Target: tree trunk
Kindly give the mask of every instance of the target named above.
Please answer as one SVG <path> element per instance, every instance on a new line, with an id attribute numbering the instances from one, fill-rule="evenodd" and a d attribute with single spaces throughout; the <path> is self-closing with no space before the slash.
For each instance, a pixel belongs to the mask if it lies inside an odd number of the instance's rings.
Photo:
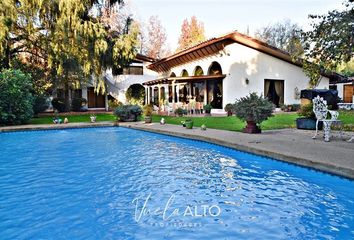
<path id="1" fill-rule="evenodd" d="M 65 112 L 69 112 L 70 110 L 70 90 L 68 82 L 66 81 L 64 85 L 64 94 L 65 100 L 64 98 L 65 102 Z"/>
<path id="2" fill-rule="evenodd" d="M 2 68 L 6 69 L 10 68 L 10 61 L 11 55 L 9 45 L 6 45 L 5 54 L 5 56 L 0 63 L 0 69 Z"/>

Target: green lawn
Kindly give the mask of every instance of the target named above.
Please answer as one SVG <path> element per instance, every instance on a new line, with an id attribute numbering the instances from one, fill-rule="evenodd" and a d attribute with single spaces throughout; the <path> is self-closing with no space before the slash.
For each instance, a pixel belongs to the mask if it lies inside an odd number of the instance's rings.
<path id="1" fill-rule="evenodd" d="M 194 126 L 199 127 L 204 124 L 209 128 L 226 130 L 237 131 L 241 131 L 245 127 L 245 123 L 233 115 L 232 117 L 192 117 L 194 122 Z M 275 129 L 287 128 L 291 128 L 295 127 L 295 120 L 298 116 L 295 114 L 277 114 L 277 115 L 269 119 L 261 124 L 262 129 L 266 130 Z M 176 117 L 164 116 L 166 123 L 171 124 L 181 124 L 181 122 L 187 118 L 185 117 Z M 155 115 L 153 117 L 153 122 L 158 122 L 161 120 L 161 116 Z"/>
<path id="2" fill-rule="evenodd" d="M 209 128 L 226 130 L 237 131 L 241 131 L 246 124 L 236 117 L 232 116 L 233 117 L 192 117 L 194 122 L 194 126 L 199 127 L 204 124 Z M 277 114 L 261 124 L 261 128 L 264 130 L 278 129 L 287 128 L 295 128 L 296 126 L 295 121 L 298 117 L 297 113 L 281 113 Z M 354 115 L 353 111 L 340 111 L 339 119 L 343 121 L 344 125 L 349 126 L 354 124 Z M 164 116 L 166 123 L 171 124 L 176 124 L 178 125 L 187 118 L 185 117 L 176 117 Z M 153 122 L 158 122 L 161 120 L 161 116 L 155 115 L 153 117 Z M 352 129 L 351 127 L 346 129 Z"/>
<path id="3" fill-rule="evenodd" d="M 75 115 L 71 115 L 59 114 L 59 116 L 63 121 L 66 116 L 68 118 L 69 122 L 90 122 L 90 115 L 92 114 Z M 34 118 L 28 123 L 33 124 L 49 124 L 53 123 L 53 116 L 43 116 L 36 118 Z M 97 116 L 96 121 L 114 121 L 117 119 L 116 118 L 113 114 L 109 113 L 101 113 L 99 114 L 94 114 Z"/>
<path id="4" fill-rule="evenodd" d="M 234 116 L 231 117 L 192 117 L 194 122 L 194 126 L 199 127 L 204 124 L 209 128 L 236 131 L 241 131 L 246 124 Z M 277 129 L 288 128 L 295 128 L 295 121 L 298 116 L 296 113 L 281 113 L 277 114 L 261 124 L 263 130 Z M 343 122 L 346 127 L 345 129 L 353 131 L 354 127 L 354 111 L 340 111 L 339 119 L 343 121 Z M 90 122 L 90 114 L 76 115 L 67 115 L 63 114 L 59 116 L 61 119 L 68 118 L 69 122 Z M 33 118 L 30 122 L 30 124 L 51 124 L 54 116 L 42 116 L 38 118 Z M 115 116 L 111 113 L 102 113 L 96 114 L 97 118 L 97 121 L 115 121 Z M 183 122 L 187 117 L 179 117 L 163 116 L 168 124 L 175 124 L 180 125 L 182 120 Z M 154 115 L 153 118 L 153 122 L 159 122 L 162 116 Z"/>

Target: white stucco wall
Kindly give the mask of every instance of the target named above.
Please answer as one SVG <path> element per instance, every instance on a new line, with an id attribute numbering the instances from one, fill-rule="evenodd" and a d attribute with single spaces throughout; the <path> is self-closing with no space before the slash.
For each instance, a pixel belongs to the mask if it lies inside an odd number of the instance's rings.
<path id="1" fill-rule="evenodd" d="M 269 55 L 237 43 L 225 46 L 225 53 L 219 54 L 172 68 L 170 72 L 161 75 L 167 76 L 174 72 L 177 77 L 180 76 L 183 69 L 187 70 L 190 76 L 194 75 L 194 70 L 196 66 L 202 67 L 204 74 L 208 74 L 208 69 L 213 61 L 217 61 L 222 66 L 222 73 L 227 75 L 223 81 L 223 105 L 234 102 L 238 98 L 242 97 L 252 92 L 255 92 L 264 94 L 264 79 L 284 80 L 284 104 L 293 104 L 300 103 L 300 100 L 295 99 L 295 90 L 296 86 L 300 90 L 308 88 L 309 79 L 303 73 L 302 68 Z M 318 88 L 321 89 L 329 89 L 329 79 L 323 76 Z M 246 84 L 245 78 L 249 79 L 249 84 Z"/>
<path id="2" fill-rule="evenodd" d="M 340 97 L 343 101 L 344 97 L 344 85 L 349 84 L 347 83 L 337 83 L 336 86 L 337 84 L 338 97 Z"/>
<path id="3" fill-rule="evenodd" d="M 141 84 L 144 82 L 152 80 L 157 78 L 158 74 L 157 73 L 146 68 L 147 64 L 149 63 L 144 62 L 143 67 L 143 75 L 118 75 L 114 76 L 112 75 L 112 71 L 111 69 L 107 70 L 106 75 L 108 91 L 107 92 L 118 100 L 123 103 L 127 103 L 126 102 L 125 94 L 130 85 L 135 84 Z"/>

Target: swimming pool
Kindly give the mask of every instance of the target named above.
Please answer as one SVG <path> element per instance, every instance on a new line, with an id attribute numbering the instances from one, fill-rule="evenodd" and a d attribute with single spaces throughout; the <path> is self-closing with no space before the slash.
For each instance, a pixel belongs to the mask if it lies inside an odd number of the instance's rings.
<path id="1" fill-rule="evenodd" d="M 207 143 L 123 128 L 100 128 L 0 133 L 1 148 L 0 153 L 0 239 L 350 239 L 354 238 L 354 182 L 349 180 L 250 154 Z"/>

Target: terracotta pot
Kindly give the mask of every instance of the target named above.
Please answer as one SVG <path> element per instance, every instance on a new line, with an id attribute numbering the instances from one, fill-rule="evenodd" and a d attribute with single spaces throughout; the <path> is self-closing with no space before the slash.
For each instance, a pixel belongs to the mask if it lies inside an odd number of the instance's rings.
<path id="1" fill-rule="evenodd" d="M 243 130 L 244 133 L 249 133 L 254 134 L 261 133 L 261 130 L 254 121 L 247 121 L 247 125 L 246 126 Z"/>
<path id="2" fill-rule="evenodd" d="M 145 119 L 145 123 L 152 123 L 152 117 L 150 116 L 145 116 L 144 121 Z"/>

